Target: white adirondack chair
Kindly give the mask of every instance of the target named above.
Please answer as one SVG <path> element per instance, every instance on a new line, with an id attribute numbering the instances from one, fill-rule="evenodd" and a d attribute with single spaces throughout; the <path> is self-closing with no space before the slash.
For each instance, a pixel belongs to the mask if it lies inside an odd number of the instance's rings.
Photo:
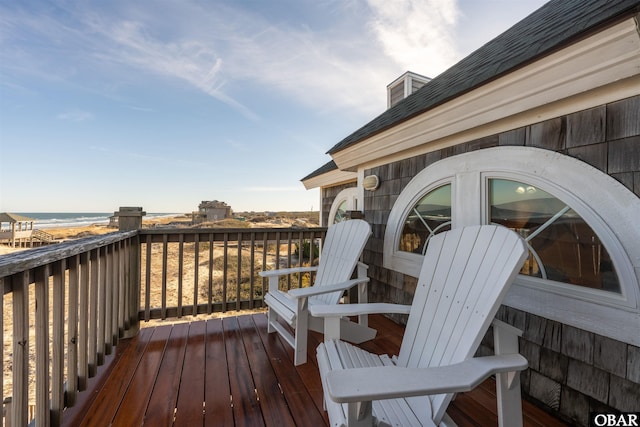
<path id="1" fill-rule="evenodd" d="M 501 322 L 493 324 L 496 340 L 496 356 L 473 357 L 511 283 L 521 268 L 528 252 L 524 241 L 515 233 L 501 226 L 487 225 L 459 228 L 436 235 L 429 244 L 412 305 L 378 304 L 312 308 L 312 315 L 326 317 L 325 341 L 317 349 L 318 363 L 323 384 L 326 407 L 332 426 L 369 426 L 373 425 L 418 426 L 455 425 L 445 412 L 454 393 L 470 390 L 492 375 L 497 374 L 497 394 L 500 425 L 522 426 L 519 371 L 527 368 L 527 360 L 518 353 L 517 335 L 512 333 L 515 328 Z M 374 312 L 408 313 L 409 317 L 398 357 L 378 356 L 336 339 L 339 333 L 334 324 L 342 315 L 353 315 Z"/>
<path id="2" fill-rule="evenodd" d="M 259 272 L 260 276 L 269 278 L 269 289 L 264 299 L 268 307 L 268 333 L 277 332 L 294 348 L 294 364 L 298 365 L 307 362 L 307 341 L 308 329 L 323 333 L 324 327 L 322 318 L 309 317 L 309 307 L 320 305 L 337 305 L 345 290 L 357 285 L 359 286 L 359 302 L 366 302 L 366 283 L 370 280 L 366 275 L 366 265 L 357 262 L 371 233 L 370 225 L 366 221 L 354 219 L 338 223 L 329 227 L 323 246 L 318 266 L 291 268 Z M 356 343 L 360 343 L 375 338 L 376 330 L 367 327 L 367 315 L 361 315 L 358 324 L 344 319 L 336 320 L 343 338 Z M 312 287 L 293 289 L 287 292 L 278 289 L 279 276 L 309 271 L 316 271 L 315 281 Z M 281 319 L 295 330 L 295 336 L 278 320 Z M 350 279 L 357 265 L 357 279 Z"/>

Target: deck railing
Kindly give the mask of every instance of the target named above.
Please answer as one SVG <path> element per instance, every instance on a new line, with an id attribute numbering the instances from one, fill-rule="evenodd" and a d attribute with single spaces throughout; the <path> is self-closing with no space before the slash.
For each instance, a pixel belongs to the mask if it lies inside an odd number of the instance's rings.
<path id="1" fill-rule="evenodd" d="M 263 296 L 266 290 L 266 282 L 258 276 L 259 271 L 276 267 L 290 267 L 305 264 L 312 264 L 318 259 L 316 250 L 304 255 L 303 247 L 318 246 L 326 233 L 326 228 L 301 229 L 283 228 L 261 229 L 206 229 L 140 230 L 140 237 L 142 260 L 142 295 L 140 320 L 179 318 L 184 316 L 258 308 L 263 307 Z M 296 277 L 288 277 L 282 285 L 289 289 L 311 279 L 300 274 Z"/>
<path id="2" fill-rule="evenodd" d="M 91 377 L 96 375 L 108 356 L 113 353 L 120 339 L 134 335 L 146 320 L 175 318 L 262 307 L 266 284 L 257 274 L 264 269 L 313 263 L 318 259 L 315 244 L 319 246 L 326 233 L 326 228 L 308 229 L 146 229 L 114 233 L 11 254 L 0 257 L 0 323 L 3 377 L 0 385 L 5 403 L 3 425 L 24 426 L 34 419 L 37 426 L 61 425 L 64 408 L 73 407 Z M 300 276 L 286 278 L 281 285 L 287 288 L 299 286 L 312 278 Z"/>

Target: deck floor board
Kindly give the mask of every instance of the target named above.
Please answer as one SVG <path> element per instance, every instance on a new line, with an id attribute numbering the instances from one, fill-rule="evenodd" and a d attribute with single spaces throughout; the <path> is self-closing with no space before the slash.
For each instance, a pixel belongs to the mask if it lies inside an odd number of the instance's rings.
<path id="1" fill-rule="evenodd" d="M 227 354 L 229 376 L 233 407 L 234 421 L 236 425 L 253 426 L 265 426 L 264 421 L 258 400 L 255 393 L 256 388 L 249 365 L 249 360 L 244 347 L 242 339 L 242 332 L 240 329 L 237 318 L 233 317 L 223 319 L 223 323 L 225 336 L 225 346 Z"/>
<path id="2" fill-rule="evenodd" d="M 177 324 L 172 326 L 169 340 L 166 346 L 163 359 L 159 369 L 158 375 L 154 385 L 145 416 L 144 421 L 146 424 L 160 427 L 165 426 L 169 427 L 173 425 L 173 414 L 175 410 L 180 384 L 189 329 L 189 325 L 185 323 Z"/>
<path id="3" fill-rule="evenodd" d="M 328 419 L 322 405 L 322 388 L 314 349 L 322 339 L 322 334 L 310 333 L 308 348 L 308 362 L 297 367 L 293 366 L 293 350 L 276 334 L 268 334 L 266 314 L 261 312 L 255 314 L 157 326 L 142 329 L 138 336 L 124 342 L 123 351 L 100 390 L 88 391 L 97 395 L 84 415 L 63 418 L 65 426 L 85 425 L 170 426 L 188 425 L 243 426 L 329 426 Z M 491 378 L 472 391 L 458 395 L 449 408 L 448 413 L 460 427 L 480 427 L 497 425 L 495 383 Z M 361 345 L 368 350 L 392 355 L 398 353 L 404 328 L 382 316 L 370 316 L 370 326 L 378 330 L 377 339 Z M 566 425 L 530 403 L 523 401 L 524 425 L 530 427 Z"/>
<path id="4" fill-rule="evenodd" d="M 210 319 L 207 322 L 206 361 L 206 384 L 215 384 L 215 387 L 206 387 L 205 392 L 205 425 L 233 425 L 233 409 L 231 405 L 231 393 L 229 379 L 228 364 L 226 354 L 222 319 Z"/>
<path id="5" fill-rule="evenodd" d="M 176 408 L 174 425 L 178 427 L 184 426 L 187 427 L 199 425 L 203 425 L 204 419 L 204 414 L 205 390 L 206 386 L 204 373 L 206 372 L 205 361 L 206 322 L 194 322 L 189 325 L 189 332 L 184 359 L 181 379 Z"/>

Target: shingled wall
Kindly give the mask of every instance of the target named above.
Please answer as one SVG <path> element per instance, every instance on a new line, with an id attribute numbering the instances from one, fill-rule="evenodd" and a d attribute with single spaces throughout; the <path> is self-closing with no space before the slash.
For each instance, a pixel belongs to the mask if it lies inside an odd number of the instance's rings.
<path id="1" fill-rule="evenodd" d="M 461 144 L 437 151 L 365 170 L 365 175 L 375 174 L 380 178 L 381 186 L 374 192 L 366 192 L 364 201 L 365 219 L 372 224 L 373 233 L 363 255 L 365 263 L 369 264 L 370 288 L 370 300 L 407 304 L 411 303 L 417 280 L 410 276 L 383 268 L 383 241 L 390 211 L 402 190 L 415 175 L 426 167 L 442 159 L 455 155 L 497 146 L 515 145 L 535 147 L 559 152 L 581 160 L 612 176 L 640 197 L 640 95 L 627 99 Z M 640 348 L 508 307 L 501 307 L 498 317 L 522 329 L 521 352 L 530 360 L 530 367 L 523 375 L 523 393 L 531 400 L 577 425 L 588 425 L 589 412 L 611 408 L 623 411 L 640 411 Z M 326 210 L 330 208 L 329 200 L 337 194 L 336 189 L 325 189 Z M 491 340 L 486 336 L 481 352 L 489 351 Z M 398 316 L 397 321 L 405 322 L 406 318 Z"/>

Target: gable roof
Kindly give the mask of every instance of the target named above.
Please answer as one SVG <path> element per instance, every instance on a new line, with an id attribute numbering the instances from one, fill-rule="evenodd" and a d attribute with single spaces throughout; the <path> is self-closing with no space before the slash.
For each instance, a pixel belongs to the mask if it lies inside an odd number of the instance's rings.
<path id="1" fill-rule="evenodd" d="M 337 164 L 332 160 L 325 164 L 301 179 L 301 181 L 304 181 L 334 170 L 338 170 Z"/>
<path id="2" fill-rule="evenodd" d="M 21 222 L 30 222 L 35 221 L 35 219 L 26 217 L 19 215 L 10 213 L 2 212 L 4 213 L 0 213 L 0 222 L 6 222 L 10 223 Z"/>
<path id="3" fill-rule="evenodd" d="M 522 67 L 541 57 L 549 54 L 562 47 L 572 43 L 606 25 L 629 16 L 640 11 L 640 0 L 552 0 L 536 11 L 462 60 L 426 84 L 420 89 L 345 138 L 328 151 L 330 155 L 335 153 L 474 89 L 518 68 Z"/>

